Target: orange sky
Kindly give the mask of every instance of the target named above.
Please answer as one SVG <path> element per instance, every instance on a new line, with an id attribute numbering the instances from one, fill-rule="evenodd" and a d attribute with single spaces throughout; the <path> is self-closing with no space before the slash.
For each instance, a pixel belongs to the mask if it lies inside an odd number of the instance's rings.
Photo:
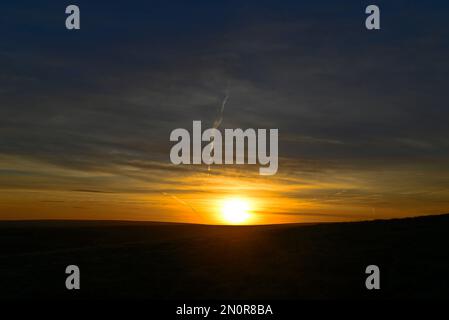
<path id="1" fill-rule="evenodd" d="M 169 164 L 161 164 L 145 171 L 130 166 L 112 168 L 105 166 L 103 170 L 89 171 L 70 169 L 41 161 L 2 155 L 0 162 L 2 168 L 6 168 L 12 173 L 1 176 L 0 219 L 109 219 L 204 223 L 209 224 L 226 223 L 222 218 L 220 208 L 222 201 L 235 197 L 246 199 L 251 202 L 251 224 L 302 222 L 347 221 L 398 217 L 449 212 L 448 190 L 430 186 L 425 183 L 426 179 L 435 180 L 441 173 L 433 167 L 421 168 L 422 178 L 417 180 L 415 168 L 386 168 L 382 171 L 356 169 L 300 174 L 288 170 L 288 163 L 281 164 L 279 173 L 274 176 L 260 176 L 256 166 L 230 166 L 212 167 L 210 172 L 206 166 L 191 166 L 179 167 Z M 420 183 L 423 191 L 415 192 Z"/>

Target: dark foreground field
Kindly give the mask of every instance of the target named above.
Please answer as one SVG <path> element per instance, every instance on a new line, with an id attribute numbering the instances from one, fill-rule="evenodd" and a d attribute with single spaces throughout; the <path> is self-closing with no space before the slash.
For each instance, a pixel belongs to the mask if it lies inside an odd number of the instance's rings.
<path id="1" fill-rule="evenodd" d="M 76 298 L 148 298 L 209 299 L 228 298 L 233 299 L 357 298 L 449 297 L 449 215 L 400 220 L 339 224 L 262 226 L 242 227 L 120 222 L 0 222 L 0 298 Z M 365 290 L 365 266 L 376 263 L 381 269 L 381 290 L 376 292 Z M 81 272 L 81 291 L 69 291 L 65 289 L 65 267 L 70 264 L 79 265 Z"/>

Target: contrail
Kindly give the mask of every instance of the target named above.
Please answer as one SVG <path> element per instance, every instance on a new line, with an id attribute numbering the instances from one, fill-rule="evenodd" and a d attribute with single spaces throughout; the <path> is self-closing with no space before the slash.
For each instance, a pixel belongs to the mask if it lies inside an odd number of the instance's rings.
<path id="1" fill-rule="evenodd" d="M 223 120 L 223 117 L 226 104 L 229 98 L 229 86 L 227 86 L 225 93 L 225 95 L 218 113 L 218 118 L 214 121 L 213 126 L 214 129 L 218 129 L 218 128 L 221 124 Z M 211 154 L 214 149 L 214 141 L 212 141 L 211 146 Z M 208 171 L 210 171 L 210 165 L 208 165 Z"/>
<path id="2" fill-rule="evenodd" d="M 222 123 L 224 111 L 225 107 L 229 97 L 229 89 L 227 88 L 225 92 L 225 96 L 222 102 L 221 107 L 219 110 L 218 119 L 215 120 L 213 126 L 213 128 L 217 129 L 220 125 Z"/>
<path id="3" fill-rule="evenodd" d="M 183 205 L 187 206 L 188 207 L 195 213 L 198 215 L 201 215 L 189 204 L 185 201 L 181 199 L 174 195 L 164 192 L 161 193 L 165 196 L 167 196 L 172 198 Z"/>
<path id="4" fill-rule="evenodd" d="M 215 120 L 213 124 L 213 128 L 218 129 L 223 120 L 223 116 L 226 104 L 229 98 L 229 84 L 226 89 L 224 98 L 218 111 L 218 116 L 216 120 Z M 170 197 L 179 203 L 185 206 L 186 206 L 190 209 L 196 214 L 200 216 L 202 216 L 199 212 L 194 209 L 190 204 L 174 195 L 170 194 L 166 192 L 161 193 L 165 196 Z M 212 141 L 212 144 L 211 153 L 214 147 L 214 141 Z M 210 171 L 210 164 L 208 167 L 208 171 Z"/>

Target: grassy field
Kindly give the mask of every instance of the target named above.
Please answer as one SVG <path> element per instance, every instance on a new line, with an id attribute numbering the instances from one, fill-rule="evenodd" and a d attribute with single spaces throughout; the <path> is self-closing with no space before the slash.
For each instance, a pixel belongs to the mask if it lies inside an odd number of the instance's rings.
<path id="1" fill-rule="evenodd" d="M 385 221 L 305 225 L 245 226 L 240 227 L 150 223 L 146 222 L 76 221 L 48 221 L 0 222 L 0 298 L 145 298 L 168 299 L 280 299 L 345 298 L 375 299 L 379 298 L 438 297 L 449 297 L 449 215 L 417 218 Z M 370 264 L 377 264 L 381 270 L 381 290 L 369 291 L 365 289 L 365 267 Z M 70 264 L 79 265 L 81 272 L 81 290 L 70 291 L 65 288 L 65 267 Z"/>

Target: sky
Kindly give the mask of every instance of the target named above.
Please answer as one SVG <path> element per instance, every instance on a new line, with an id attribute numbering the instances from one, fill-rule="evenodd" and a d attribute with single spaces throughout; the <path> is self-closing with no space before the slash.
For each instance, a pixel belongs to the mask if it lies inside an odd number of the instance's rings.
<path id="1" fill-rule="evenodd" d="M 220 223 L 220 201 L 237 196 L 249 199 L 255 223 L 346 221 L 405 217 L 449 212 L 449 61 L 449 3 L 441 1 L 323 1 L 74 1 L 3 1 L 0 9 L 0 219 L 107 219 L 207 223 Z M 193 120 L 201 120 L 204 127 L 212 127 L 226 96 L 227 100 L 220 128 L 279 128 L 279 170 L 275 176 L 259 176 L 258 166 L 241 165 L 173 165 L 170 161 L 170 132 L 177 128 L 191 129 Z M 381 30 L 369 31 L 365 28 L 365 6 L 376 3 L 381 9 Z M 65 6 L 77 3 L 81 12 L 81 30 L 65 29 Z"/>

